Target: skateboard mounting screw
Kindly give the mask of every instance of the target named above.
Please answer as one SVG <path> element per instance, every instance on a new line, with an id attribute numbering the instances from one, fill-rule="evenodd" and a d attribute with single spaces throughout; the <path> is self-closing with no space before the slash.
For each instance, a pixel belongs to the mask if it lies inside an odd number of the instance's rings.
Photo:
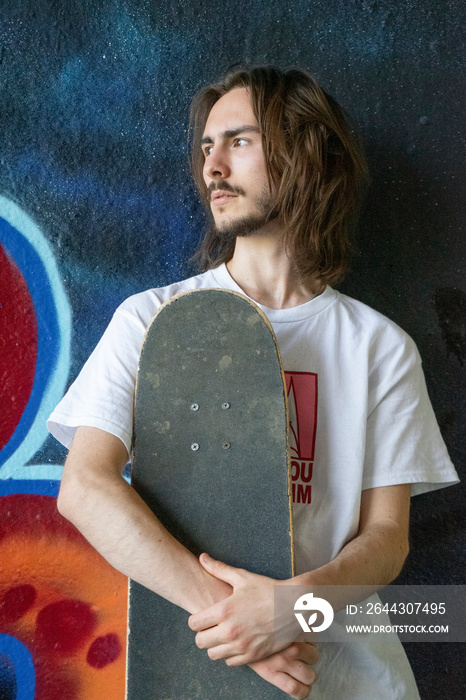
<path id="1" fill-rule="evenodd" d="M 222 405 L 222 409 L 228 409 L 230 408 L 230 404 L 228 402 L 224 402 Z"/>
<path id="2" fill-rule="evenodd" d="M 199 405 L 197 403 L 193 403 L 192 405 L 191 403 L 191 410 L 193 411 L 197 411 L 199 409 Z"/>
<path id="3" fill-rule="evenodd" d="M 198 443 L 194 443 L 191 445 L 191 449 L 194 451 L 200 450 L 199 449 L 199 445 Z"/>
<path id="4" fill-rule="evenodd" d="M 229 442 L 225 442 L 222 444 L 222 448 L 225 450 L 226 450 L 230 449 L 231 445 Z"/>

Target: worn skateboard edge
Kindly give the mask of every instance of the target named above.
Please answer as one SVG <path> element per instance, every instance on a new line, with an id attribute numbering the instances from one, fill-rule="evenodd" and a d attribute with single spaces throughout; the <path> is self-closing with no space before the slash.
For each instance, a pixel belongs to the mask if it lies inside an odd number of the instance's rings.
<path id="1" fill-rule="evenodd" d="M 129 680 L 128 676 L 129 658 L 129 648 L 130 626 L 130 619 L 129 615 L 130 605 L 130 596 L 131 580 L 132 579 L 128 578 L 127 593 L 127 605 L 126 628 L 126 643 L 125 666 L 125 693 L 124 698 L 127 700 L 128 696 L 128 684 Z"/>
<path id="2" fill-rule="evenodd" d="M 295 575 L 295 564 L 292 510 L 292 487 L 289 445 L 289 418 L 286 383 L 281 356 L 277 340 L 271 324 L 266 315 L 259 306 L 246 296 L 236 291 L 219 288 L 201 288 L 178 293 L 162 303 L 150 321 L 145 331 L 140 353 L 133 405 L 133 425 L 134 425 L 140 366 L 142 351 L 153 323 L 155 323 L 158 316 L 170 306 L 186 296 L 202 292 L 205 295 L 209 293 L 219 293 L 228 294 L 236 297 L 253 309 L 260 317 L 269 331 L 275 347 L 278 359 L 282 381 L 285 411 L 285 419 L 287 428 L 286 433 L 287 475 L 290 548 L 292 577 Z M 129 579 L 128 592 L 128 613 L 130 606 L 132 581 Z M 128 698 L 128 673 L 125 673 L 125 698 Z M 126 668 L 128 668 L 129 652 L 129 643 L 126 647 Z M 130 634 L 130 621 L 128 614 L 127 625 L 127 641 Z M 133 451 L 131 467 L 132 474 L 134 455 Z"/>

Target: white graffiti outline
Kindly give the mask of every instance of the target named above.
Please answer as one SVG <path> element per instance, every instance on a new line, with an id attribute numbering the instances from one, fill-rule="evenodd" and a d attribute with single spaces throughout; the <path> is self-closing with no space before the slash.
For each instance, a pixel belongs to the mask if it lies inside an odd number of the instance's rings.
<path id="1" fill-rule="evenodd" d="M 21 208 L 5 196 L 0 195 L 0 216 L 24 236 L 38 254 L 47 272 L 58 317 L 59 341 L 56 366 L 45 390 L 36 416 L 25 438 L 11 456 L 0 469 L 0 482 L 5 479 L 26 480 L 61 480 L 63 466 L 47 464 L 24 466 L 42 446 L 48 435 L 46 420 L 53 409 L 63 396 L 70 367 L 71 315 L 71 308 L 56 264 L 53 250 L 36 224 Z"/>

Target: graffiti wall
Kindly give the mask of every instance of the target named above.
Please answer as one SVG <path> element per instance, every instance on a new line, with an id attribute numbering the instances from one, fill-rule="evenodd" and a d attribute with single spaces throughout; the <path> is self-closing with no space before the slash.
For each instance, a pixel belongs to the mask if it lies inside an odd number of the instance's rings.
<path id="1" fill-rule="evenodd" d="M 9 660 L 0 667 L 7 678 L 0 678 L 3 685 L 16 683 L 17 697 L 57 700 L 99 700 L 104 697 L 115 698 L 124 697 L 124 678 L 126 623 L 126 580 L 112 568 L 58 514 L 54 496 L 27 493 L 4 496 L 0 499 L 2 576 L 0 583 L 0 651 Z M 3 697 L 16 697 L 1 686 Z"/>
<path id="2" fill-rule="evenodd" d="M 60 517 L 55 506 L 62 466 L 51 461 L 44 464 L 29 464 L 46 440 L 45 419 L 62 394 L 69 374 L 71 317 L 70 306 L 57 269 L 53 252 L 40 230 L 20 208 L 5 197 L 0 197 L 0 334 L 1 340 L 0 373 L 1 378 L 0 461 L 1 466 L 0 505 L 0 696 L 6 700 L 33 698 L 83 700 L 106 697 L 123 697 L 126 629 L 126 580 L 97 554 L 70 524 Z"/>
<path id="3" fill-rule="evenodd" d="M 358 234 L 358 250 L 351 274 L 340 289 L 390 316 L 413 336 L 423 357 L 428 387 L 442 431 L 460 476 L 464 473 L 466 308 L 463 181 L 464 107 L 461 80 L 464 70 L 464 6 L 457 2 L 302 0 L 250 1 L 245 9 L 230 1 L 69 0 L 65 3 L 19 0 L 0 4 L 0 538 L 0 699 L 5 700 L 61 700 L 124 699 L 126 579 L 111 568 L 56 511 L 56 498 L 66 451 L 47 434 L 45 420 L 96 344 L 118 304 L 130 294 L 188 276 L 196 270 L 190 259 L 204 226 L 203 212 L 191 182 L 185 156 L 189 103 L 196 89 L 239 61 L 298 65 L 310 71 L 346 107 L 365 143 L 372 179 Z M 464 491 L 462 486 L 422 496 L 413 501 L 412 552 L 399 583 L 464 583 Z M 423 697 L 443 699 L 446 682 L 450 698 L 463 697 L 466 683 L 457 645 L 419 644 L 407 647 Z"/>

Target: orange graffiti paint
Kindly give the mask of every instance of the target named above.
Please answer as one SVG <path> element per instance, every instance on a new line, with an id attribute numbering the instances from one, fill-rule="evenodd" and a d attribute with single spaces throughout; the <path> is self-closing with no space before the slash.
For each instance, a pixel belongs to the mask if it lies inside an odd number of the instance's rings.
<path id="1" fill-rule="evenodd" d="M 124 698 L 127 592 L 127 579 L 109 565 L 57 511 L 55 497 L 19 494 L 0 497 L 0 633 L 12 635 L 28 648 L 33 659 L 36 677 L 35 700 L 101 700 L 105 698 L 119 700 Z"/>

